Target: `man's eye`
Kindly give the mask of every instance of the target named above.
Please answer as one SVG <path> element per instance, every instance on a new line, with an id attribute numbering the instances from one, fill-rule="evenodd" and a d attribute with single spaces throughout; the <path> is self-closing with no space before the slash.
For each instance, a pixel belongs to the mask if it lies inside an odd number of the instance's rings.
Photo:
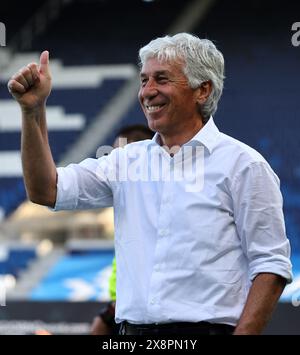
<path id="1" fill-rule="evenodd" d="M 158 80 L 161 84 L 161 82 L 165 83 L 163 82 L 167 82 L 168 78 L 164 77 L 158 77 Z"/>
<path id="2" fill-rule="evenodd" d="M 147 79 L 141 79 L 141 85 L 142 87 L 146 85 L 147 81 Z"/>

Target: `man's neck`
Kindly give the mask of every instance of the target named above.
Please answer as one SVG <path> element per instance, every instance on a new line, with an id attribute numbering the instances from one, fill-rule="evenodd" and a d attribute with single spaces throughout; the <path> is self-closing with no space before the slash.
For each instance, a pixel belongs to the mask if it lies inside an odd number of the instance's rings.
<path id="1" fill-rule="evenodd" d="M 180 147 L 186 143 L 190 140 L 202 129 L 204 125 L 200 119 L 194 126 L 188 129 L 186 129 L 180 132 L 174 132 L 173 134 L 169 134 L 159 133 L 160 137 L 160 145 L 165 146 L 167 146 L 169 149 L 176 146 L 180 146 Z"/>

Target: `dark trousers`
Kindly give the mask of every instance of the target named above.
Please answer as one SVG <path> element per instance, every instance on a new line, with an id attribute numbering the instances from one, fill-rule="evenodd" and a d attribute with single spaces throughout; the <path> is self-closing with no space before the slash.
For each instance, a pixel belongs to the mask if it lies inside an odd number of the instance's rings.
<path id="1" fill-rule="evenodd" d="M 146 335 L 150 336 L 155 335 L 230 335 L 234 332 L 234 327 L 226 324 L 214 324 L 207 322 L 190 323 L 184 322 L 161 324 L 141 324 L 137 325 L 126 322 L 121 322 L 120 333 L 122 335 Z"/>

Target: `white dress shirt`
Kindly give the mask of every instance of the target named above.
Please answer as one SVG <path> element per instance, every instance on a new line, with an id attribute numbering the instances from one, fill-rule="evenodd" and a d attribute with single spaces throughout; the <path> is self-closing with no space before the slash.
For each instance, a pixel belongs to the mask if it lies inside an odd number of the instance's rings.
<path id="1" fill-rule="evenodd" d="M 72 164 L 64 168 L 58 168 L 57 200 L 55 210 L 68 209 L 81 209 L 114 206 L 115 216 L 115 244 L 117 264 L 117 291 L 116 322 L 124 320 L 137 324 L 145 323 L 192 322 L 206 321 L 236 325 L 244 306 L 251 282 L 256 275 L 263 272 L 275 273 L 291 281 L 290 245 L 286 236 L 278 178 L 263 157 L 252 148 L 220 132 L 211 117 L 206 125 L 172 157 L 159 143 L 159 134 L 152 139 L 134 143 L 114 150 L 107 156 L 96 159 L 87 159 L 79 164 Z"/>

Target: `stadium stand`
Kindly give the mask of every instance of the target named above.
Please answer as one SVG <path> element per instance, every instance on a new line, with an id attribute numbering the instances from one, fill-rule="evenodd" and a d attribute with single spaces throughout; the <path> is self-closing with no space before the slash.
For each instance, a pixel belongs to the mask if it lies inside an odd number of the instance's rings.
<path id="1" fill-rule="evenodd" d="M 35 247 L 20 247 L 22 246 L 14 247 L 3 247 L 2 245 L 0 252 L 0 275 L 13 275 L 14 277 L 18 277 L 21 271 L 27 268 L 30 262 L 34 261 L 37 256 Z"/>
<path id="2" fill-rule="evenodd" d="M 30 300 L 47 301 L 93 301 L 91 300 L 105 301 L 109 301 L 108 282 L 109 276 L 111 272 L 111 265 L 114 253 L 112 249 L 108 250 L 94 248 L 90 250 L 85 250 L 81 249 L 76 251 L 71 250 L 57 261 L 40 283 L 33 289 L 29 297 Z"/>
<path id="3" fill-rule="evenodd" d="M 83 133 L 94 124 L 107 105 L 136 73 L 137 49 L 154 37 L 165 35 L 182 10 L 194 1 L 173 0 L 171 7 L 169 1 L 118 1 L 74 0 L 65 2 L 57 15 L 47 27 L 33 38 L 31 46 L 26 52 L 19 47 L 10 59 L 5 71 L 0 73 L 0 218 L 9 216 L 26 198 L 20 162 L 20 125 L 19 110 L 7 92 L 6 83 L 10 75 L 26 63 L 37 59 L 40 51 L 47 48 L 50 52 L 54 86 L 48 102 L 48 123 L 50 144 L 56 163 L 60 162 L 71 148 L 75 147 Z M 295 280 L 284 292 L 282 301 L 299 300 L 300 264 L 300 199 L 299 90 L 299 73 L 300 50 L 291 45 L 291 26 L 300 12 L 300 3 L 294 2 L 283 6 L 282 1 L 276 0 L 237 2 L 233 0 L 216 1 L 202 21 L 189 31 L 214 40 L 223 53 L 226 60 L 226 78 L 224 91 L 215 120 L 222 131 L 254 147 L 264 155 L 281 179 L 287 233 L 291 241 Z M 45 274 L 31 288 L 26 297 L 32 301 L 100 300 L 105 301 L 107 296 L 105 286 L 113 253 L 112 249 L 103 251 L 94 246 L 90 250 L 82 246 L 63 250 L 43 266 Z M 8 29 L 8 44 L 27 21 L 46 1 L 29 1 L 25 6 L 14 0 L 1 5 L 1 19 Z M 35 248 L 20 247 L 3 250 L 0 260 L 0 274 L 20 277 L 20 273 L 27 270 L 32 261 L 40 268 Z M 133 100 L 105 137 L 99 138 L 99 144 L 111 144 L 116 132 L 124 125 L 144 122 L 144 117 L 137 100 Z M 16 6 L 22 6 L 22 16 L 15 16 Z M 290 324 L 284 323 L 281 318 L 283 330 L 289 329 Z"/>
<path id="4" fill-rule="evenodd" d="M 8 43 L 12 40 L 14 36 L 26 23 L 33 13 L 35 13 L 46 0 L 32 0 L 20 9 L 20 2 L 17 0 L 11 0 L 8 2 L 4 2 L 1 6 L 1 19 L 5 24 L 7 28 L 12 30 L 7 31 L 7 41 Z M 15 12 L 18 7 L 22 12 L 22 16 L 18 16 Z"/>
<path id="5" fill-rule="evenodd" d="M 77 65 L 133 63 L 137 63 L 137 49 L 152 38 L 166 33 L 167 29 L 181 12 L 191 1 L 172 0 L 172 7 L 168 1 L 158 1 L 149 2 L 137 0 L 131 0 L 130 5 L 125 1 L 97 1 L 75 0 L 67 4 L 63 9 L 58 19 L 50 25 L 46 34 L 38 37 L 34 40 L 32 50 L 38 50 L 45 48 L 49 49 L 55 57 L 61 58 L 65 65 Z M 68 42 L 68 50 L 65 49 Z M 75 38 L 74 42 L 69 40 Z"/>

